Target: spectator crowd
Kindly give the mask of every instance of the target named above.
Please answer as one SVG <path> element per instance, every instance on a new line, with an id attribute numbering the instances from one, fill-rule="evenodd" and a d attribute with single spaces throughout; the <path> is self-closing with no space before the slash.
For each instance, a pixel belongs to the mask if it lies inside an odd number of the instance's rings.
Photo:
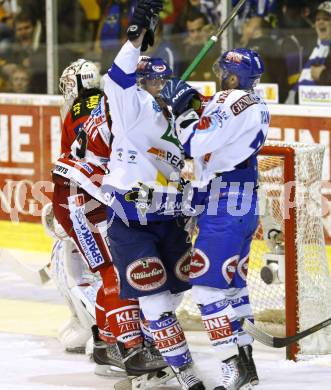
<path id="1" fill-rule="evenodd" d="M 331 85 L 331 1 L 305 0 L 247 0 L 232 26 L 234 45 L 256 50 L 265 60 L 266 70 L 261 81 L 279 84 L 280 103 L 296 103 L 298 85 Z M 83 57 L 98 63 L 103 73 L 107 70 L 120 46 L 126 38 L 126 30 L 137 0 L 57 0 L 58 38 L 57 55 L 60 74 L 67 65 L 78 58 Z M 45 0 L 0 0 L 0 92 L 31 93 L 47 93 L 46 30 Z M 221 0 L 164 0 L 164 8 L 161 14 L 161 22 L 156 33 L 155 46 L 145 54 L 164 57 L 178 77 L 182 74 L 209 37 L 221 24 Z M 196 81 L 216 81 L 216 77 L 211 70 L 214 62 L 222 51 L 222 39 L 192 74 L 190 79 Z M 239 0 L 232 0 L 232 6 L 236 5 Z"/>

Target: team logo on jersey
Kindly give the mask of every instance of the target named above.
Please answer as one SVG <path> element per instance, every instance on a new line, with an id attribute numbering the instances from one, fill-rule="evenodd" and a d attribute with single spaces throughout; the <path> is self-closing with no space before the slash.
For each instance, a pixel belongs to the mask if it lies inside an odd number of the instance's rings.
<path id="1" fill-rule="evenodd" d="M 231 105 L 231 109 L 234 115 L 237 116 L 249 107 L 255 104 L 261 103 L 260 102 L 260 98 L 256 95 L 248 94 L 243 96 Z"/>
<path id="2" fill-rule="evenodd" d="M 173 143 L 175 145 L 180 148 L 181 146 L 178 139 L 176 135 L 173 127 L 171 123 L 170 122 L 166 131 L 161 137 L 161 139 L 162 139 L 169 142 Z"/>
<path id="3" fill-rule="evenodd" d="M 127 267 L 126 272 L 126 277 L 129 284 L 134 288 L 140 291 L 150 291 L 155 290 L 163 286 L 167 280 L 167 276 L 166 271 L 160 259 L 156 257 L 149 258 L 145 258 L 137 260 L 133 262 Z"/>
<path id="4" fill-rule="evenodd" d="M 232 280 L 237 268 L 239 256 L 237 255 L 229 258 L 223 263 L 222 268 L 222 274 L 227 283 L 230 283 Z"/>
<path id="5" fill-rule="evenodd" d="M 199 249 L 195 249 L 191 260 L 190 267 L 189 277 L 191 278 L 195 278 L 199 277 L 203 275 L 209 270 L 210 266 L 210 261 L 206 254 L 201 250 Z"/>
<path id="6" fill-rule="evenodd" d="M 249 259 L 248 254 L 247 256 L 243 258 L 239 261 L 238 268 L 238 272 L 240 277 L 245 281 L 247 280 L 248 268 L 248 261 Z"/>
<path id="7" fill-rule="evenodd" d="M 184 254 L 176 263 L 175 268 L 175 274 L 180 281 L 187 282 L 189 279 L 190 266 L 192 255 L 191 250 L 190 250 Z"/>

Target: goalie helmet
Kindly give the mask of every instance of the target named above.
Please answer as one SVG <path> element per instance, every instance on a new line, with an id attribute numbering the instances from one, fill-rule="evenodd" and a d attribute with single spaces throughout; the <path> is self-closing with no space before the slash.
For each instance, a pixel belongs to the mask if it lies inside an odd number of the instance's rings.
<path id="1" fill-rule="evenodd" d="M 137 66 L 136 75 L 138 80 L 141 79 L 153 80 L 158 79 L 169 79 L 172 75 L 172 71 L 169 65 L 161 58 L 142 56 L 139 61 Z"/>
<path id="2" fill-rule="evenodd" d="M 221 79 L 223 84 L 230 75 L 235 75 L 238 77 L 239 83 L 238 89 L 247 90 L 254 88 L 259 81 L 261 76 L 264 71 L 264 66 L 263 61 L 259 54 L 255 51 L 244 48 L 238 48 L 225 52 L 220 58 L 218 62 L 219 68 L 221 69 L 222 73 Z"/>
<path id="3" fill-rule="evenodd" d="M 79 59 L 69 65 L 63 72 L 59 80 L 59 89 L 62 94 L 64 98 L 64 103 L 61 109 L 61 116 L 64 121 L 67 114 L 70 110 L 74 101 L 78 96 L 80 90 L 84 89 L 88 90 L 89 89 L 96 88 L 100 89 L 100 73 L 97 67 L 93 62 L 83 59 Z"/>
<path id="4" fill-rule="evenodd" d="M 100 73 L 97 67 L 93 62 L 82 59 L 78 59 L 78 60 L 70 64 L 63 72 L 60 78 L 59 83 L 59 90 L 63 95 L 65 100 L 72 100 L 76 99 L 81 89 L 85 89 L 100 88 Z"/>

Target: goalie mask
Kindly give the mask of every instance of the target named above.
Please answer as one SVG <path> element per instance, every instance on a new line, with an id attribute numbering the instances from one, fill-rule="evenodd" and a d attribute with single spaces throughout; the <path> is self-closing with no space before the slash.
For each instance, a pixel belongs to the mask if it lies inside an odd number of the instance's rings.
<path id="1" fill-rule="evenodd" d="M 97 67 L 93 62 L 83 59 L 79 59 L 69 65 L 63 72 L 59 80 L 59 89 L 63 96 L 65 101 L 63 111 L 64 117 L 69 110 L 70 110 L 74 100 L 78 97 L 79 93 L 82 89 L 88 90 L 89 89 L 96 88 L 100 89 L 100 73 Z"/>
<path id="2" fill-rule="evenodd" d="M 238 89 L 247 90 L 253 89 L 257 84 L 259 82 L 260 78 L 264 71 L 264 66 L 263 61 L 259 54 L 255 51 L 243 48 L 235 49 L 225 52 L 220 58 L 216 64 L 216 69 L 214 69 L 215 73 L 219 73 L 221 78 L 222 89 L 226 89 L 226 80 L 232 75 L 236 75 L 239 81 Z"/>

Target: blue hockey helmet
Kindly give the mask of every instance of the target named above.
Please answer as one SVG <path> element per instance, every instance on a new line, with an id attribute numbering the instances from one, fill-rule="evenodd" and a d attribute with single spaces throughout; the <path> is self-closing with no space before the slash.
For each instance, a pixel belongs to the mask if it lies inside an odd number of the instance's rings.
<path id="1" fill-rule="evenodd" d="M 162 79 L 169 79 L 172 75 L 172 71 L 169 65 L 162 58 L 142 56 L 139 61 L 137 67 L 136 73 L 137 79 L 145 79 L 149 80 Z"/>
<path id="2" fill-rule="evenodd" d="M 219 58 L 218 64 L 222 71 L 222 83 L 231 75 L 235 75 L 238 77 L 239 83 L 238 89 L 248 90 L 253 88 L 256 85 L 264 71 L 264 66 L 263 61 L 260 55 L 255 51 L 244 48 L 238 48 L 226 52 Z"/>

